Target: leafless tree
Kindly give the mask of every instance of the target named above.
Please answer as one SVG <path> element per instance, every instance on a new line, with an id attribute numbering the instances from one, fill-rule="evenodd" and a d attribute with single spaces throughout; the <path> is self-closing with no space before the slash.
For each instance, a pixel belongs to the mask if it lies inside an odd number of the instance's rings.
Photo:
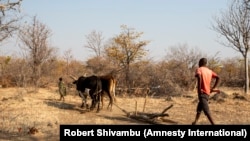
<path id="1" fill-rule="evenodd" d="M 70 72 L 70 66 L 69 68 L 70 62 L 71 62 L 73 58 L 72 51 L 73 50 L 69 49 L 64 52 L 64 56 L 63 57 L 66 62 L 66 74 L 69 75 L 70 74 L 69 70 Z"/>
<path id="2" fill-rule="evenodd" d="M 100 57 L 104 47 L 103 46 L 103 42 L 104 38 L 102 34 L 102 32 L 98 32 L 94 30 L 91 33 L 85 36 L 87 40 L 87 42 L 84 46 L 84 47 L 89 49 L 89 50 L 94 52 L 96 56 L 96 57 Z"/>
<path id="3" fill-rule="evenodd" d="M 12 35 L 14 31 L 16 31 L 18 28 L 17 22 L 22 18 L 18 16 L 17 16 L 20 12 L 20 8 L 22 0 L 0 0 L 0 42 L 4 41 L 6 39 Z"/>
<path id="4" fill-rule="evenodd" d="M 36 89 L 37 87 L 38 89 L 41 72 L 41 65 L 46 61 L 53 55 L 53 51 L 56 49 L 50 46 L 49 38 L 50 38 L 52 34 L 50 29 L 44 24 L 39 21 L 35 15 L 32 20 L 32 23 L 25 25 L 21 28 L 18 35 L 20 39 L 23 46 L 22 47 L 28 51 L 29 55 L 30 65 L 32 69 L 32 75 L 31 80 L 34 85 Z"/>
<path id="5" fill-rule="evenodd" d="M 249 9 L 250 11 L 250 0 L 246 0 L 243 2 L 247 5 L 247 9 Z"/>
<path id="6" fill-rule="evenodd" d="M 170 80 L 177 84 L 181 87 L 184 88 L 188 88 L 188 90 L 189 90 L 195 86 L 196 82 L 195 83 L 194 72 L 195 70 L 198 65 L 198 61 L 201 57 L 205 57 L 205 53 L 204 55 L 199 49 L 194 47 L 194 48 L 189 47 L 187 44 L 181 44 L 179 45 L 170 47 L 169 50 L 166 55 L 165 59 L 167 62 L 168 66 L 167 70 L 168 70 L 167 74 L 169 74 L 169 80 Z"/>
<path id="7" fill-rule="evenodd" d="M 249 83 L 248 62 L 248 54 L 250 46 L 250 10 L 249 8 L 250 4 L 249 0 L 233 0 L 231 4 L 229 6 L 227 11 L 221 12 L 221 16 L 220 17 L 216 17 L 214 18 L 215 22 L 216 23 L 212 25 L 212 29 L 214 30 L 227 40 L 225 41 L 227 42 L 219 42 L 222 44 L 227 47 L 230 47 L 235 50 L 241 53 L 244 58 L 245 66 L 245 93 L 248 94 L 249 88 Z"/>

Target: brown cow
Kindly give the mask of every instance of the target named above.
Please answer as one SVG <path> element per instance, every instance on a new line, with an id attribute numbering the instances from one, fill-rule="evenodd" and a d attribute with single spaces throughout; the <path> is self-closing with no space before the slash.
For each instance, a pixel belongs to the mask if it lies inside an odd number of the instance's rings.
<path id="1" fill-rule="evenodd" d="M 111 75 L 102 75 L 104 76 L 100 76 L 100 78 L 102 82 L 103 91 L 102 91 L 103 96 L 106 92 L 107 96 L 108 94 L 109 100 L 110 100 L 107 108 L 109 109 L 109 107 L 111 111 L 112 110 L 112 106 L 115 101 L 115 92 L 116 82 L 115 78 Z M 102 103 L 102 108 L 103 106 L 103 97 L 102 95 L 101 99 Z"/>

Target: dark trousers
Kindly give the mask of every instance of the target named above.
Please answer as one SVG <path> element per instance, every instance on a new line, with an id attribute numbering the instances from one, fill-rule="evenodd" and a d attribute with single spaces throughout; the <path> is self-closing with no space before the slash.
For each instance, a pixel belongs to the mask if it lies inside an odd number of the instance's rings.
<path id="1" fill-rule="evenodd" d="M 203 111 L 205 115 L 210 115 L 210 110 L 208 105 L 209 95 L 208 94 L 200 93 L 202 94 L 198 94 L 198 97 L 199 101 L 197 107 L 197 112 L 200 113 Z"/>

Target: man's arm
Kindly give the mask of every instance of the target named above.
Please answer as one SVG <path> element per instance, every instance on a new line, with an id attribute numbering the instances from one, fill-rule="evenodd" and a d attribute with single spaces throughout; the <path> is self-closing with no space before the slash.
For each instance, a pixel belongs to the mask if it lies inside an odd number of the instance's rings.
<path id="1" fill-rule="evenodd" d="M 220 77 L 218 76 L 215 77 L 215 81 L 214 85 L 211 90 L 212 91 L 216 88 L 220 80 Z"/>
<path id="2" fill-rule="evenodd" d="M 197 91 L 199 95 L 202 91 L 201 90 L 201 75 L 200 74 L 196 74 L 197 82 Z"/>

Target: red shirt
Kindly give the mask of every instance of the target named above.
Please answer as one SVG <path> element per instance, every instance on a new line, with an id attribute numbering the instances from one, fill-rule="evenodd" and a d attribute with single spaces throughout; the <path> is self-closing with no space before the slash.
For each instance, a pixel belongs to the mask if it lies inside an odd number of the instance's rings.
<path id="1" fill-rule="evenodd" d="M 202 76 L 201 77 L 201 91 L 207 94 L 210 94 L 210 89 L 211 91 L 210 85 L 212 78 L 218 77 L 217 76 L 217 74 L 208 68 L 203 66 L 204 67 L 200 67 L 196 69 L 195 76 L 198 75 Z"/>

